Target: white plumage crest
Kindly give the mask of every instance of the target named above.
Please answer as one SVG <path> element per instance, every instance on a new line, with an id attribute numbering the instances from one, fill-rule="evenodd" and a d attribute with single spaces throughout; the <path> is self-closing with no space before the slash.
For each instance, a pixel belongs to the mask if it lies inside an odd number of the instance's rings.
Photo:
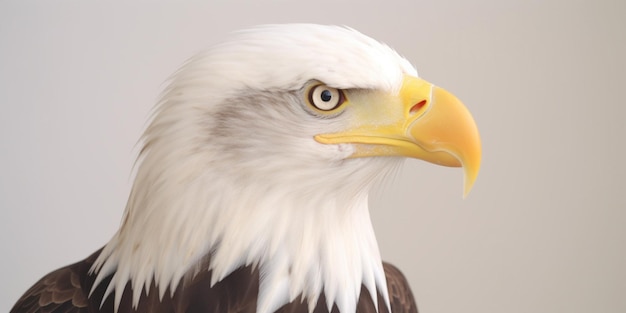
<path id="1" fill-rule="evenodd" d="M 312 310 L 323 291 L 330 309 L 335 303 L 341 312 L 354 312 L 362 284 L 367 288 L 375 302 L 379 292 L 389 304 L 383 268 L 368 212 L 367 195 L 372 185 L 397 168 L 401 160 L 393 158 L 346 159 L 352 152 L 351 145 L 321 145 L 312 136 L 342 128 L 343 118 L 321 119 L 303 110 L 302 89 L 308 81 L 317 80 L 336 88 L 359 88 L 398 91 L 404 74 L 416 75 L 414 68 L 390 48 L 351 29 L 342 27 L 297 24 L 263 26 L 238 33 L 230 40 L 215 46 L 191 59 L 174 75 L 155 111 L 154 117 L 144 136 L 144 147 L 122 225 L 101 253 L 92 270 L 98 274 L 95 287 L 107 276 L 114 274 L 104 297 L 114 292 L 116 309 L 126 284 L 130 280 L 134 292 L 133 304 L 137 306 L 142 288 L 148 293 L 153 280 L 162 295 L 169 286 L 172 294 L 185 276 L 197 274 L 198 263 L 209 256 L 213 283 L 217 283 L 240 266 L 257 265 L 261 274 L 257 312 L 269 313 L 300 296 L 309 301 Z"/>

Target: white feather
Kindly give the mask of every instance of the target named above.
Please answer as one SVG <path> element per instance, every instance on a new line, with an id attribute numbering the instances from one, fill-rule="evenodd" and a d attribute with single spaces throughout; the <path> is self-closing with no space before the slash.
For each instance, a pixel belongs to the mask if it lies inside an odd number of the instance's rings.
<path id="1" fill-rule="evenodd" d="M 147 294 L 153 279 L 162 298 L 168 286 L 173 293 L 181 280 L 209 253 L 212 283 L 217 283 L 239 267 L 253 264 L 259 267 L 261 274 L 258 313 L 269 313 L 300 295 L 308 301 L 311 311 L 323 291 L 330 309 L 335 303 L 341 312 L 354 312 L 363 284 L 376 304 L 378 292 L 390 306 L 383 268 L 368 212 L 367 195 L 373 184 L 397 168 L 400 160 L 389 158 L 346 159 L 353 151 L 350 145 L 327 146 L 315 142 L 312 136 L 345 126 L 345 118 L 321 119 L 304 112 L 299 92 L 308 81 L 315 79 L 337 88 L 365 88 L 397 92 L 404 74 L 416 75 L 415 68 L 391 49 L 351 29 L 339 27 L 298 24 L 264 26 L 239 33 L 231 40 L 216 46 L 190 60 L 173 77 L 154 113 L 154 118 L 143 137 L 145 146 L 121 227 L 104 249 L 91 270 L 98 274 L 94 288 L 107 276 L 115 272 L 104 297 L 115 290 L 115 306 L 119 304 L 125 284 L 130 281 L 134 290 L 133 305 L 137 305 L 142 287 Z"/>

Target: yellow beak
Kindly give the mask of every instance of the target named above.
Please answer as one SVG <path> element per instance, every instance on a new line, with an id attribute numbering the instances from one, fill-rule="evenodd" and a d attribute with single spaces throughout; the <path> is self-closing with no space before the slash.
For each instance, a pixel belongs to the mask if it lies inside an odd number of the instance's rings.
<path id="1" fill-rule="evenodd" d="M 385 156 L 402 156 L 420 159 L 440 165 L 456 167 L 462 166 L 465 172 L 464 187 L 464 197 L 469 193 L 478 174 L 481 157 L 481 146 L 477 127 L 471 115 L 464 105 L 452 94 L 417 77 L 405 76 L 400 92 L 396 95 L 377 93 L 358 93 L 345 95 L 348 101 L 345 111 L 350 110 L 352 115 L 349 129 L 342 132 L 316 135 L 315 139 L 320 143 L 329 144 L 352 143 L 355 147 L 355 151 L 351 157 Z"/>

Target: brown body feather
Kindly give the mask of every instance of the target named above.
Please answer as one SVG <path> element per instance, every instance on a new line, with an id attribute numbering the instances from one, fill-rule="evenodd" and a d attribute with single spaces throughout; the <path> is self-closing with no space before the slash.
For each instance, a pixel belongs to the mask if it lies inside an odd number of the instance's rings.
<path id="1" fill-rule="evenodd" d="M 149 295 L 143 294 L 136 310 L 131 307 L 132 291 L 129 284 L 125 288 L 118 312 L 183 313 L 181 312 L 255 313 L 259 282 L 259 272 L 249 267 L 245 267 L 237 270 L 214 286 L 210 288 L 210 271 L 202 271 L 189 280 L 171 296 L 168 289 L 163 299 L 159 299 L 157 290 L 153 284 Z M 82 261 L 56 270 L 43 277 L 20 298 L 12 309 L 11 313 L 53 312 L 58 313 L 100 313 L 113 312 L 113 297 L 109 296 L 100 308 L 101 301 L 110 277 L 105 280 L 96 288 L 91 297 L 87 297 L 95 280 L 95 275 L 90 275 L 89 270 L 100 252 L 100 250 Z M 384 267 L 393 313 L 417 313 L 416 304 L 406 278 L 395 266 L 384 262 Z M 358 313 L 373 313 L 377 311 L 367 291 L 363 286 L 357 308 Z M 293 302 L 285 305 L 276 312 L 285 313 L 308 312 L 308 305 L 297 299 Z M 322 313 L 327 312 L 324 295 L 322 294 L 313 313 Z M 380 313 L 388 313 L 381 296 L 378 300 Z M 335 305 L 330 313 L 339 313 Z"/>

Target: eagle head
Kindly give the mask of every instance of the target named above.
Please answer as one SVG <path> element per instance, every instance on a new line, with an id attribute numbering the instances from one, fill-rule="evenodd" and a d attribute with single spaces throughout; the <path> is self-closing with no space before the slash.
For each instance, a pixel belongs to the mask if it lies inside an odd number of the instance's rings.
<path id="1" fill-rule="evenodd" d="M 147 294 L 153 281 L 162 297 L 167 288 L 173 293 L 185 278 L 192 277 L 200 271 L 211 271 L 212 283 L 217 284 L 240 266 L 254 266 L 261 272 L 257 312 L 270 312 L 300 296 L 314 306 L 323 292 L 329 309 L 335 304 L 341 312 L 354 312 L 361 288 L 365 286 L 375 302 L 378 294 L 390 305 L 383 269 L 368 211 L 368 193 L 373 184 L 397 170 L 404 158 L 411 157 L 446 166 L 462 166 L 465 171 L 465 194 L 469 191 L 477 175 L 480 161 L 480 144 L 477 129 L 469 112 L 453 95 L 419 77 L 414 67 L 392 49 L 350 28 L 302 24 L 263 26 L 240 32 L 190 59 L 172 77 L 145 132 L 136 175 L 121 227 L 105 247 L 91 271 L 98 274 L 97 285 L 107 276 L 113 275 L 106 294 L 115 293 L 116 305 L 127 283 L 133 287 L 135 306 L 143 289 Z"/>

